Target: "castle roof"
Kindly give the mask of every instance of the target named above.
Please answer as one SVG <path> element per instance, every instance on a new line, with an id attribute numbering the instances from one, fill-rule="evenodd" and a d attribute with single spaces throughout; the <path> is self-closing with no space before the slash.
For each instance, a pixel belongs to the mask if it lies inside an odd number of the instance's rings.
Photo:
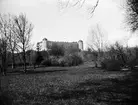
<path id="1" fill-rule="evenodd" d="M 47 40 L 45 37 L 43 40 Z"/>
<path id="2" fill-rule="evenodd" d="M 81 40 L 77 41 L 80 42 L 84 42 Z"/>

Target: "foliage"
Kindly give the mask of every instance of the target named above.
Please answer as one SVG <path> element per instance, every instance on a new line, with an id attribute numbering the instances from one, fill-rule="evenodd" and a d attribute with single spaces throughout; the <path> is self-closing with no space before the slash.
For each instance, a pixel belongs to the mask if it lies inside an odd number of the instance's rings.
<path id="1" fill-rule="evenodd" d="M 136 0 L 127 0 L 127 8 L 126 6 L 127 10 L 126 8 L 127 12 L 126 10 L 127 14 L 126 17 L 126 21 L 129 26 L 131 31 L 134 32 L 137 30 L 138 30 L 138 1 Z"/>
<path id="2" fill-rule="evenodd" d="M 41 63 L 40 65 L 47 66 L 51 66 L 51 60 L 49 58 L 45 58 Z"/>
<path id="3" fill-rule="evenodd" d="M 83 54 L 83 57 L 82 57 L 84 61 L 92 61 L 93 59 L 93 55 L 91 51 L 90 50 L 88 51 L 79 52 L 82 53 L 81 57 Z"/>
<path id="4" fill-rule="evenodd" d="M 72 65 L 76 66 L 83 63 L 82 58 L 77 54 L 73 54 L 71 55 L 72 61 Z"/>
<path id="5" fill-rule="evenodd" d="M 131 60 L 127 63 L 128 67 L 132 68 L 130 69 L 134 69 L 134 67 L 138 65 L 138 57 L 137 59 L 133 59 Z"/>
<path id="6" fill-rule="evenodd" d="M 66 66 L 66 61 L 65 57 L 62 57 L 58 59 L 58 61 L 59 65 L 63 67 Z"/>
<path id="7" fill-rule="evenodd" d="M 37 52 L 35 63 L 35 64 L 40 65 L 40 64 L 43 60 L 43 57 L 40 52 Z"/>
<path id="8" fill-rule="evenodd" d="M 134 52 L 130 51 L 132 52 L 128 55 L 130 56 L 128 62 L 127 60 L 127 64 L 131 69 L 135 69 L 133 68 L 138 65 L 138 47 L 134 47 L 133 51 L 134 49 Z"/>
<path id="9" fill-rule="evenodd" d="M 83 61 L 81 57 L 79 55 L 75 54 L 69 54 L 71 55 L 67 55 L 59 58 L 52 56 L 47 59 L 44 59 L 41 63 L 41 65 L 48 66 L 76 66 L 83 63 Z"/>
<path id="10" fill-rule="evenodd" d="M 33 25 L 29 22 L 24 14 L 20 14 L 19 16 L 13 15 L 12 17 L 9 13 L 9 15 L 3 14 L 2 16 L 0 13 L 0 39 L 1 37 L 0 42 L 0 57 L 2 58 L 2 62 L 3 66 L 2 65 L 3 71 L 6 71 L 7 57 L 7 52 L 9 51 L 12 55 L 12 63 L 13 69 L 15 64 L 15 60 L 14 53 L 17 51 L 22 51 L 22 53 L 20 53 L 22 56 L 22 60 L 24 64 L 24 70 L 26 73 L 26 68 L 27 58 L 27 56 L 29 60 L 30 59 L 28 55 L 26 53 L 27 49 L 30 47 L 31 33 L 33 29 Z M 28 53 L 29 55 L 29 50 Z"/>
<path id="11" fill-rule="evenodd" d="M 138 57 L 138 48 L 136 47 L 132 48 L 126 47 L 124 47 L 118 43 L 114 43 L 116 44 L 109 47 L 107 52 L 105 52 L 105 58 L 104 59 L 106 63 L 106 59 L 108 62 L 109 58 L 111 60 L 115 60 L 119 62 L 121 67 L 128 66 L 132 68 L 137 65 L 138 65 L 137 61 Z M 103 66 L 104 68 L 104 64 L 101 63 Z"/>
<path id="12" fill-rule="evenodd" d="M 9 50 L 8 46 L 8 42 L 9 30 L 9 23 L 7 17 L 7 15 L 1 15 L 0 13 L 0 53 L 1 65 L 1 69 L 5 76 L 6 72 L 7 66 L 7 51 Z"/>
<path id="13" fill-rule="evenodd" d="M 113 60 L 117 60 L 121 62 L 122 66 L 125 65 L 126 65 L 128 58 L 128 53 L 127 55 L 128 52 L 127 51 L 128 49 L 122 46 L 120 43 L 117 42 L 106 49 L 108 50 L 105 52 L 104 53 L 104 58 Z"/>
<path id="14" fill-rule="evenodd" d="M 83 61 L 81 57 L 77 54 L 69 54 L 71 55 L 67 55 L 59 59 L 59 64 L 62 66 L 76 66 L 83 63 Z"/>
<path id="15" fill-rule="evenodd" d="M 77 48 L 70 46 L 66 49 L 65 50 L 65 55 L 66 55 L 77 53 L 81 51 Z"/>
<path id="16" fill-rule="evenodd" d="M 40 51 L 40 52 L 43 57 L 43 59 L 48 59 L 50 55 L 49 55 L 48 51 Z"/>
<path id="17" fill-rule="evenodd" d="M 26 73 L 26 50 L 30 47 L 30 43 L 33 27 L 33 26 L 31 22 L 29 22 L 26 16 L 27 15 L 21 14 L 18 16 L 14 16 L 13 20 L 14 20 L 15 29 L 14 34 L 18 35 L 17 36 L 18 44 L 19 42 L 18 46 L 23 53 L 22 52 L 22 57 L 24 65 L 24 70 Z"/>
<path id="18" fill-rule="evenodd" d="M 31 63 L 35 68 L 35 64 L 36 65 L 40 66 L 38 65 L 43 64 L 45 65 L 45 61 L 44 60 L 49 58 L 48 53 L 47 51 L 32 51 L 31 54 Z"/>
<path id="19" fill-rule="evenodd" d="M 84 61 L 86 57 L 86 53 L 82 51 L 80 52 L 78 52 L 78 56 L 81 57 L 82 60 Z"/>
<path id="20" fill-rule="evenodd" d="M 131 51 L 130 51 L 128 47 L 124 47 L 120 44 L 117 42 L 106 49 L 108 50 L 105 52 L 104 51 L 104 56 L 101 62 L 101 66 L 103 69 L 112 70 L 120 70 L 120 68 L 126 66 L 128 61 L 129 61 L 130 57 L 132 57 L 132 55 L 130 56 Z"/>
<path id="21" fill-rule="evenodd" d="M 50 55 L 58 57 L 59 56 L 64 56 L 64 48 L 62 46 L 58 46 L 58 45 L 54 43 L 55 44 L 52 44 L 50 52 L 49 50 Z"/>
<path id="22" fill-rule="evenodd" d="M 103 56 L 103 52 L 105 48 L 106 42 L 105 36 L 106 37 L 104 30 L 102 30 L 102 28 L 97 24 L 96 26 L 90 29 L 88 39 L 88 46 L 89 44 L 88 52 L 91 52 L 92 57 L 92 61 L 94 61 L 95 65 L 96 68 L 98 64 L 98 63 L 102 58 Z"/>
<path id="23" fill-rule="evenodd" d="M 116 71 L 120 70 L 121 66 L 121 62 L 117 60 L 105 59 L 101 62 L 101 66 L 103 70 L 104 69 L 111 71 L 114 70 L 112 71 Z"/>
<path id="24" fill-rule="evenodd" d="M 58 58 L 53 56 L 52 56 L 49 58 L 51 62 L 52 67 L 53 66 L 59 66 Z"/>
<path id="25" fill-rule="evenodd" d="M 65 55 L 67 56 L 63 56 L 65 57 L 63 58 L 65 62 L 65 66 L 72 66 L 73 64 L 73 60 L 71 56 L 72 55 Z"/>
<path id="26" fill-rule="evenodd" d="M 42 52 L 37 51 L 33 51 L 33 49 L 30 53 L 30 62 L 29 63 L 34 66 L 35 69 L 35 65 L 38 65 L 39 66 L 43 59 L 43 57 L 41 53 Z"/>

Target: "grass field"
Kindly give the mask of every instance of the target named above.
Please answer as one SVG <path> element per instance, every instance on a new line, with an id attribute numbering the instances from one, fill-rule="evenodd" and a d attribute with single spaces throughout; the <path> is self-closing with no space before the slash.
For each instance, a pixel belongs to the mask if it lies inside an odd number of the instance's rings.
<path id="1" fill-rule="evenodd" d="M 136 92 L 138 82 L 137 77 L 138 73 L 137 72 L 125 71 L 109 71 L 98 69 L 93 68 L 90 66 L 79 66 L 75 67 L 56 67 L 38 68 L 34 71 L 30 71 L 26 74 L 19 72 L 10 73 L 6 76 L 1 78 L 2 82 L 1 80 L 2 87 L 5 91 L 5 94 L 8 94 L 12 101 L 13 101 L 13 105 L 130 105 L 137 104 L 137 90 Z"/>

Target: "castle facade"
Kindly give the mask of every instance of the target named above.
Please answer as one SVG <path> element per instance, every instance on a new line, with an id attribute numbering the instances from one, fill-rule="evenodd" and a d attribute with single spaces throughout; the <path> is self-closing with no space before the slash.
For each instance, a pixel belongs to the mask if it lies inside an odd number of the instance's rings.
<path id="1" fill-rule="evenodd" d="M 77 42 L 62 42 L 50 41 L 45 38 L 42 40 L 42 41 L 37 43 L 37 50 L 42 51 L 46 51 L 50 50 L 53 44 L 55 44 L 59 46 L 61 46 L 65 48 L 67 48 L 72 47 L 70 48 L 78 49 L 82 51 L 83 49 L 83 42 L 84 41 L 80 40 Z"/>

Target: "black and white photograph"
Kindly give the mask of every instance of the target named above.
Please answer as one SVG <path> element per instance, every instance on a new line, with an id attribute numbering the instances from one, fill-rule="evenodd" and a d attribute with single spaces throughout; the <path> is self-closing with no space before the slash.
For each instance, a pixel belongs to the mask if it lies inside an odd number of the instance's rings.
<path id="1" fill-rule="evenodd" d="M 138 0 L 0 0 L 0 105 L 138 105 Z"/>

